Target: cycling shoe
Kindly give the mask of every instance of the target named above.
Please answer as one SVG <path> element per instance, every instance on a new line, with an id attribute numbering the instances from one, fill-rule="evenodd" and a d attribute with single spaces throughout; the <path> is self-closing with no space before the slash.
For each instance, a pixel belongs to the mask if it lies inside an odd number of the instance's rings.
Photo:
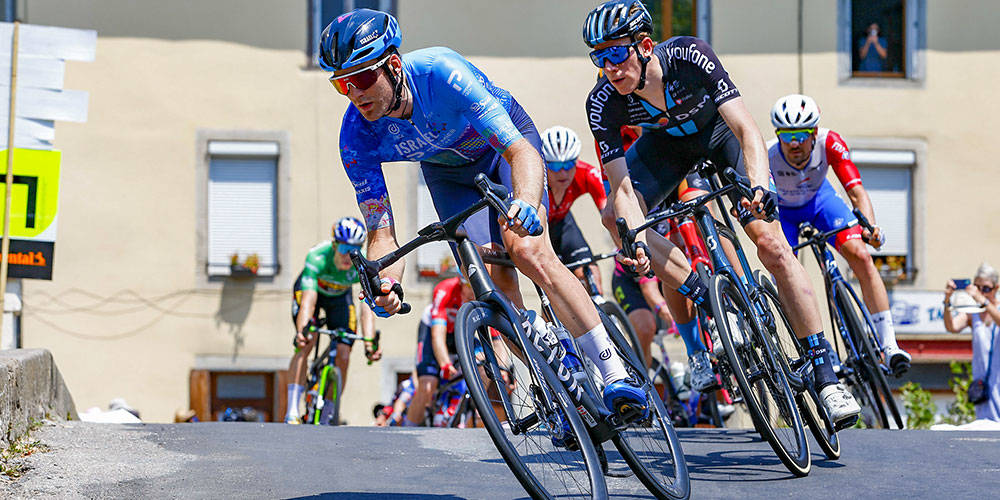
<path id="1" fill-rule="evenodd" d="M 714 372 L 708 353 L 704 350 L 696 353 L 689 358 L 689 362 L 691 369 L 691 384 L 693 389 L 699 392 L 706 393 L 721 387 Z"/>
<path id="2" fill-rule="evenodd" d="M 637 382 L 630 377 L 612 383 L 606 386 L 603 392 L 603 399 L 606 406 L 626 423 L 647 418 L 649 411 L 648 411 L 646 395 Z"/>
<path id="3" fill-rule="evenodd" d="M 911 357 L 907 352 L 897 347 L 888 347 L 884 349 L 884 356 L 894 376 L 899 377 L 908 371 L 910 367 Z"/>

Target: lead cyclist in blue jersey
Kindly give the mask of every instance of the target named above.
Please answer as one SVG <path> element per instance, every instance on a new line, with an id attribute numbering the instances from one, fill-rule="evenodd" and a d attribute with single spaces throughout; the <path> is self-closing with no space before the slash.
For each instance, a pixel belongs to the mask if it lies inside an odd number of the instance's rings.
<path id="1" fill-rule="evenodd" d="M 583 286 L 558 260 L 546 234 L 531 238 L 527 234 L 546 226 L 545 165 L 540 154 L 540 137 L 529 116 L 506 90 L 494 85 L 482 72 L 453 50 L 437 46 L 400 55 L 397 50 L 402 40 L 395 17 L 379 11 L 359 9 L 337 17 L 322 33 L 318 55 L 321 68 L 334 72 L 329 81 L 352 102 L 344 116 L 340 136 L 342 163 L 355 189 L 369 232 L 367 256 L 374 260 L 398 248 L 390 202 L 382 170 L 384 162 L 419 161 L 436 210 L 441 220 L 456 214 L 481 199 L 472 179 L 480 172 L 513 191 L 512 207 L 501 222 L 493 211 L 480 211 L 464 225 L 471 240 L 480 245 L 504 246 L 519 269 L 546 292 L 561 319 L 599 369 L 607 386 L 603 394 L 607 407 L 646 415 L 645 396 L 616 355 L 605 329 Z M 403 275 L 404 261 L 400 261 L 381 272 L 383 296 L 366 299 L 380 317 L 396 313 L 402 305 L 398 295 L 390 292 Z M 523 307 L 514 270 L 498 268 L 489 269 L 494 281 L 515 304 Z"/>

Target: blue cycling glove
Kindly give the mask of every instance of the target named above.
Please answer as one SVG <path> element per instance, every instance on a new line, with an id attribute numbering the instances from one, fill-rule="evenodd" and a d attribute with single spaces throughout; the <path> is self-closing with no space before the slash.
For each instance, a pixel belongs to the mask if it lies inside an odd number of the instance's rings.
<path id="1" fill-rule="evenodd" d="M 387 318 L 392 316 L 394 314 L 387 312 L 383 307 L 375 305 L 373 298 L 366 295 L 364 300 L 375 314 L 379 317 L 383 318 Z M 391 278 L 381 278 L 381 283 L 389 283 L 393 285 L 393 286 L 398 285 L 397 281 Z M 396 290 L 392 290 L 391 293 Z"/>
<path id="2" fill-rule="evenodd" d="M 523 228 L 531 235 L 538 235 L 542 233 L 541 220 L 539 219 L 537 210 L 530 204 L 520 199 L 514 199 L 511 203 L 519 208 L 516 218 L 520 221 Z"/>

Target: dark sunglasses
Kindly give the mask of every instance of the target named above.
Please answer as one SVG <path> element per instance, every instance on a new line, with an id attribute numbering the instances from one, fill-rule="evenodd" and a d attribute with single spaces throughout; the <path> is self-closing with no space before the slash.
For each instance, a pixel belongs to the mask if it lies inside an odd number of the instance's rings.
<path id="1" fill-rule="evenodd" d="M 629 58 L 632 45 L 626 45 L 622 46 L 612 46 L 590 52 L 590 57 L 594 65 L 599 68 L 603 68 L 606 62 L 616 66 L 624 62 Z"/>
<path id="2" fill-rule="evenodd" d="M 995 288 L 994 286 L 984 285 L 977 285 L 977 287 L 980 291 L 982 293 L 987 294 L 992 292 Z"/>
<path id="3" fill-rule="evenodd" d="M 371 87 L 378 80 L 379 74 L 377 70 L 389 60 L 388 56 L 377 63 L 358 71 L 344 75 L 330 78 L 330 82 L 340 94 L 347 95 L 351 86 L 363 91 Z"/>
<path id="4" fill-rule="evenodd" d="M 344 243 L 338 243 L 336 249 L 337 252 L 343 254 L 348 254 L 354 250 L 360 250 L 360 246 L 352 245 Z"/>

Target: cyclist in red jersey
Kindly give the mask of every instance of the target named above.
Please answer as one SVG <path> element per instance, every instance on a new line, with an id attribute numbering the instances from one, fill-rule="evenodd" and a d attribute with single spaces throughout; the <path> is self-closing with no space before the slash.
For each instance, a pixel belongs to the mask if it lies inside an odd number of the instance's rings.
<path id="1" fill-rule="evenodd" d="M 432 398 L 440 380 L 448 380 L 458 374 L 451 357 L 456 353 L 454 337 L 454 321 L 458 311 L 462 304 L 474 298 L 473 291 L 463 276 L 447 278 L 436 285 L 432 294 L 432 302 L 422 319 L 418 336 L 417 351 L 417 386 L 402 424 L 406 426 L 417 426 L 422 424 L 427 406 Z"/>
<path id="2" fill-rule="evenodd" d="M 785 237 L 793 247 L 797 242 L 799 226 L 806 221 L 821 231 L 829 231 L 856 219 L 851 211 L 826 179 L 827 170 L 831 168 L 844 188 L 853 207 L 859 209 L 874 226 L 875 221 L 872 203 L 861 181 L 860 175 L 851 158 L 849 149 L 839 134 L 829 129 L 819 128 L 820 110 L 812 98 L 796 93 L 778 99 L 770 116 L 778 137 L 768 142 L 768 154 L 771 173 L 777 190 L 779 217 Z M 873 235 L 859 226 L 840 232 L 832 242 L 846 260 L 860 283 L 865 304 L 872 314 L 872 319 L 883 348 L 884 357 L 896 376 L 902 375 L 910 366 L 910 355 L 897 345 L 886 289 L 862 238 L 867 239 L 876 250 L 885 243 L 880 226 L 875 225 Z"/>
<path id="3" fill-rule="evenodd" d="M 558 257 L 565 264 L 591 257 L 592 252 L 575 221 L 569 209 L 579 197 L 589 193 L 599 211 L 604 209 L 607 199 L 600 168 L 579 160 L 581 146 L 577 134 L 567 127 L 553 126 L 542 133 L 542 154 L 547 166 L 547 177 L 550 212 L 548 217 L 550 239 Z M 603 290 L 600 274 L 595 263 L 590 265 L 598 290 Z M 576 268 L 573 273 L 582 281 L 584 277 L 583 268 Z"/>

